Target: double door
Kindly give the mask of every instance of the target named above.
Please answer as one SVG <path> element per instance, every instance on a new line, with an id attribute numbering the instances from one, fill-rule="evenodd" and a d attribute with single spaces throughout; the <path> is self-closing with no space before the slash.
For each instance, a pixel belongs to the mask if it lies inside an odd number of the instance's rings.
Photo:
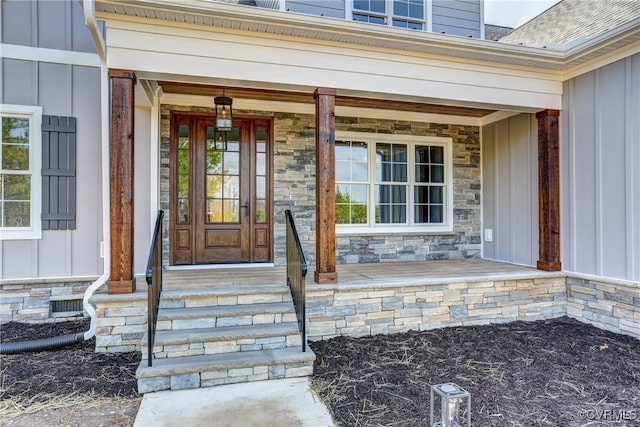
<path id="1" fill-rule="evenodd" d="M 272 249 L 271 140 L 271 123 L 269 119 L 246 118 L 234 119 L 232 130 L 225 135 L 215 131 L 215 117 L 173 113 L 171 122 L 170 181 L 170 227 L 171 265 L 223 263 L 271 262 L 272 258 Z"/>

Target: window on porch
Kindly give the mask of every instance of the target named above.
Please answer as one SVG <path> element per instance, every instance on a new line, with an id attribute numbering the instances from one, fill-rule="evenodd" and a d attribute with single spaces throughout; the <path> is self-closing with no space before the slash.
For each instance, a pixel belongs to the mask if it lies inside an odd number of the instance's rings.
<path id="1" fill-rule="evenodd" d="M 336 169 L 336 229 L 338 233 L 365 232 L 415 232 L 450 231 L 452 227 L 452 177 L 451 140 L 447 138 L 365 135 L 338 133 L 335 145 Z"/>

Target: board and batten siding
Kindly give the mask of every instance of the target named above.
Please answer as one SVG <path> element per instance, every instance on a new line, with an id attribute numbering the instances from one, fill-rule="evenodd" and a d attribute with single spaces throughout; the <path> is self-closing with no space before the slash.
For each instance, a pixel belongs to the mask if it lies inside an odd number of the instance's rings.
<path id="1" fill-rule="evenodd" d="M 483 232 L 483 258 L 534 266 L 538 257 L 538 231 L 537 122 L 534 114 L 520 114 L 483 127 L 482 132 L 483 206 L 483 230 L 492 229 L 493 242 L 485 241 Z"/>
<path id="2" fill-rule="evenodd" d="M 432 31 L 436 33 L 442 33 L 467 37 L 481 38 L 481 9 L 482 5 L 480 0 L 433 0 L 432 5 Z"/>
<path id="3" fill-rule="evenodd" d="M 567 271 L 636 281 L 640 279 L 640 53 L 569 80 L 564 85 L 563 110 L 560 115 L 561 201 L 561 249 L 563 269 Z"/>
<path id="4" fill-rule="evenodd" d="M 285 7 L 287 11 L 307 14 L 319 16 L 323 16 L 337 18 L 345 18 L 345 0 L 286 0 Z"/>
<path id="5" fill-rule="evenodd" d="M 41 240 L 0 240 L 0 280 L 64 278 L 97 276 L 102 273 L 102 259 L 100 255 L 100 241 L 102 237 L 102 217 L 100 171 L 101 118 L 100 114 L 100 68 L 94 67 L 6 58 L 0 60 L 1 74 L 0 103 L 43 107 L 43 115 L 75 117 L 77 121 L 77 179 L 76 230 L 43 230 Z M 88 31 L 85 26 L 82 9 L 76 1 L 50 1 L 40 2 L 3 0 L 1 4 L 1 21 L 0 42 L 4 44 L 89 53 L 96 53 Z"/>

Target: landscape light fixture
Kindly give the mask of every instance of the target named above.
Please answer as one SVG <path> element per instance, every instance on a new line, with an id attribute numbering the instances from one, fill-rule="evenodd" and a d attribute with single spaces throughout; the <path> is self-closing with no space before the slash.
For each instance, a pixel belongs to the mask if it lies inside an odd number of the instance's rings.
<path id="1" fill-rule="evenodd" d="M 430 386 L 430 427 L 471 427 L 471 408 L 470 393 L 454 383 L 444 383 Z M 440 396 L 441 402 L 441 406 L 440 421 L 434 422 L 435 414 L 434 410 L 435 396 Z M 465 409 L 462 405 L 466 400 L 466 416 L 465 418 L 463 409 Z M 466 418 L 466 422 L 462 420 Z"/>

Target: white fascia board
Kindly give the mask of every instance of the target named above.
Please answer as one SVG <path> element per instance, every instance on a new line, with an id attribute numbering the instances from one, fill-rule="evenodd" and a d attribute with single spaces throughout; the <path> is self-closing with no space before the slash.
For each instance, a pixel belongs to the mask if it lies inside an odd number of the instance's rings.
<path id="1" fill-rule="evenodd" d="M 481 118 L 439 114 L 435 114 L 357 107 L 335 106 L 335 115 L 341 117 L 352 117 L 409 121 L 471 126 L 482 126 Z M 251 110 L 281 112 L 314 115 L 316 110 L 314 104 L 244 99 L 234 98 L 233 103 L 234 110 Z M 213 102 L 211 97 L 192 95 L 170 94 L 162 94 L 161 104 L 213 108 Z M 520 113 L 511 113 L 515 115 Z"/>
<path id="2" fill-rule="evenodd" d="M 639 53 L 640 53 L 640 43 L 636 44 L 632 44 L 610 52 L 593 60 L 579 66 L 568 69 L 563 75 L 563 80 L 566 81 L 599 68 L 603 67 L 617 61 Z"/>
<path id="3" fill-rule="evenodd" d="M 391 96 L 421 96 L 436 99 L 485 104 L 498 104 L 512 106 L 517 110 L 521 107 L 559 109 L 561 105 L 562 84 L 557 75 L 525 72 L 493 67 L 479 62 L 475 64 L 447 61 L 430 57 L 364 50 L 344 45 L 340 47 L 307 43 L 285 38 L 279 40 L 242 34 L 220 33 L 152 26 L 129 23 L 126 28 L 108 27 L 109 51 L 108 66 L 152 73 L 207 77 L 216 80 L 221 79 L 314 87 L 332 87 L 338 90 L 385 93 Z"/>
<path id="4" fill-rule="evenodd" d="M 8 44 L 0 44 L 0 57 L 10 59 L 32 61 L 61 64 L 82 66 L 91 67 L 101 67 L 100 56 L 95 53 L 90 53 L 64 50 L 34 47 L 28 46 Z"/>

